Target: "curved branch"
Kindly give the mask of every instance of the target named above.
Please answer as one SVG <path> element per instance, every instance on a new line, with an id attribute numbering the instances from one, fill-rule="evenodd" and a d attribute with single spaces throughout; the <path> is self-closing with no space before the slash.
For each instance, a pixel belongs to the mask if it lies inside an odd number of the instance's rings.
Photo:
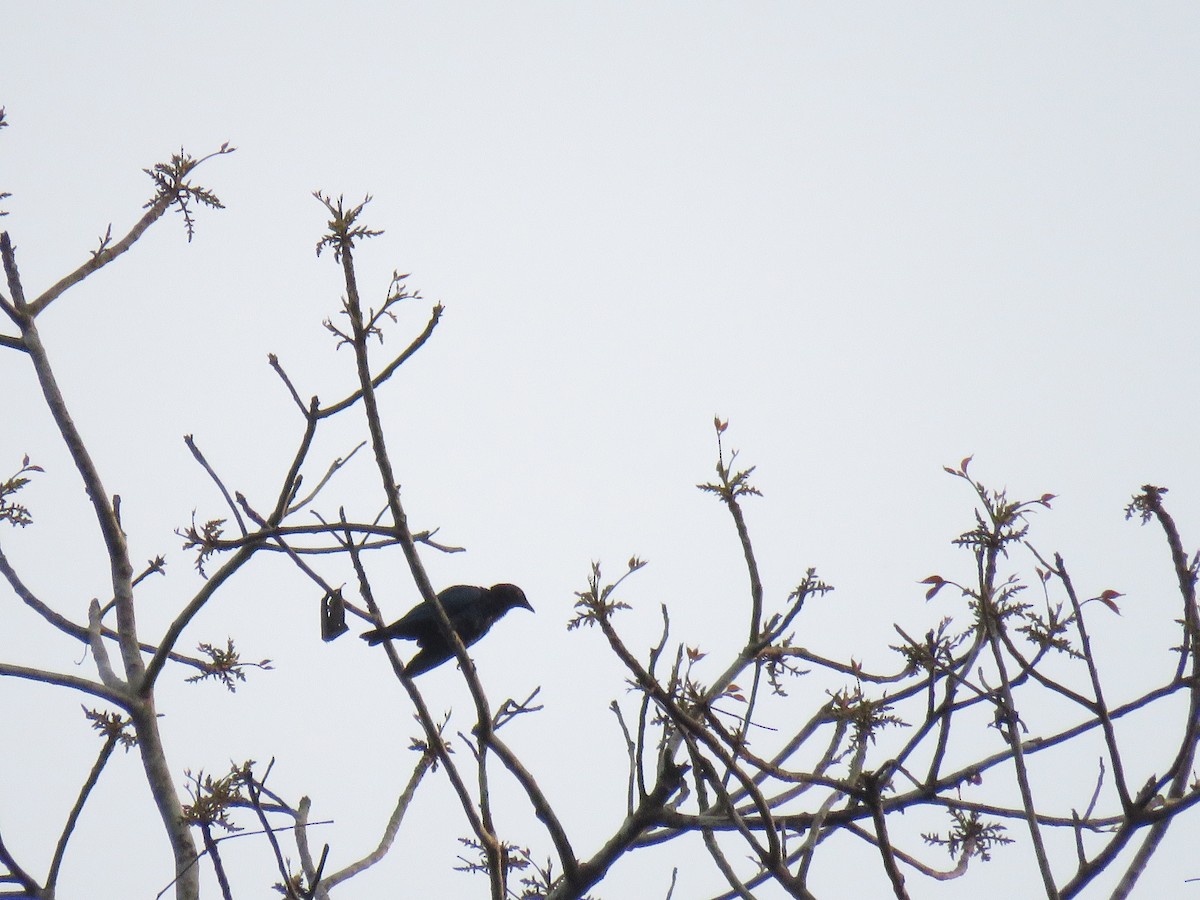
<path id="1" fill-rule="evenodd" d="M 0 836 L 0 861 L 10 873 L 10 878 L 20 885 L 25 893 L 16 895 L 20 897 L 26 896 L 36 898 L 43 897 L 42 888 L 16 861 L 4 843 L 2 836 Z M 0 896 L 12 896 L 5 894 L 0 894 Z"/>
<path id="2" fill-rule="evenodd" d="M 71 688 L 105 700 L 128 711 L 135 705 L 135 700 L 126 694 L 81 677 L 6 663 L 0 663 L 0 675 L 25 679 L 58 686 Z"/>
<path id="3" fill-rule="evenodd" d="M 39 599 L 23 581 L 10 563 L 2 548 L 0 548 L 0 572 L 6 579 L 19 598 L 31 609 L 57 629 L 85 643 L 89 640 L 87 629 L 70 620 Z"/>

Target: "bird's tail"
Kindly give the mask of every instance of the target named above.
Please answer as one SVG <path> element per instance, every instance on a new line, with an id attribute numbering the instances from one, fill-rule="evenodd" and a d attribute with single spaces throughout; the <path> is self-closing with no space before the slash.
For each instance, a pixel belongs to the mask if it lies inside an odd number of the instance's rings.
<path id="1" fill-rule="evenodd" d="M 381 643 L 386 639 L 386 635 L 383 633 L 383 629 L 376 628 L 363 633 L 359 636 L 371 646 L 377 645 Z"/>

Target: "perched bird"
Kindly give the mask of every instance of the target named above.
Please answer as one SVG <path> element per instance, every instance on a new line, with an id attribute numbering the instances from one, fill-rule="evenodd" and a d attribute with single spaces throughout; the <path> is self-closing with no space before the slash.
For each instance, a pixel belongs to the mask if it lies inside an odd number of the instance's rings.
<path id="1" fill-rule="evenodd" d="M 470 646 L 483 637 L 493 625 L 512 608 L 522 607 L 533 611 L 522 590 L 513 584 L 497 584 L 489 588 L 457 584 L 440 592 L 438 597 L 454 630 L 465 646 Z M 435 609 L 430 603 L 422 602 L 397 621 L 384 627 L 370 630 L 360 636 L 372 646 L 391 638 L 417 641 L 420 649 L 405 667 L 405 673 L 412 677 L 430 670 L 454 656 L 454 651 L 440 629 Z"/>

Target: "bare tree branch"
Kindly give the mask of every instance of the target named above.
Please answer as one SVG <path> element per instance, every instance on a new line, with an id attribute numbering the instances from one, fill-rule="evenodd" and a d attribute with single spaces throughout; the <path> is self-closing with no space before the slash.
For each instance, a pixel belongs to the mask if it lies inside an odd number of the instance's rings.
<path id="1" fill-rule="evenodd" d="M 0 676 L 7 676 L 70 688 L 105 700 L 123 709 L 129 709 L 134 700 L 130 695 L 114 690 L 102 684 L 90 681 L 82 677 L 0 662 Z"/>
<path id="2" fill-rule="evenodd" d="M 46 881 L 46 889 L 52 896 L 56 886 L 68 843 L 73 833 L 83 809 L 103 770 L 121 737 L 117 732 L 108 734 L 68 817 L 56 846 Z"/>
<path id="3" fill-rule="evenodd" d="M 32 316 L 37 316 L 55 300 L 69 289 L 129 250 L 144 233 L 169 209 L 173 202 L 173 197 L 163 196 L 153 203 L 147 211 L 121 240 L 96 252 L 86 261 L 71 273 L 61 279 L 37 297 L 29 306 L 29 311 Z"/>

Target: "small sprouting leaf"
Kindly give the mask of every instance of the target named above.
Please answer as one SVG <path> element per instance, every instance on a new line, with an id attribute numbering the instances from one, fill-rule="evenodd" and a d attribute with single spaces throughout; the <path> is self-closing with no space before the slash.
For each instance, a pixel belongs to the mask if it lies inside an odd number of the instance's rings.
<path id="1" fill-rule="evenodd" d="M 958 469 L 953 468 L 949 466 L 943 465 L 943 470 L 952 475 L 963 478 L 968 478 L 967 469 L 974 455 L 963 458 Z"/>
<path id="2" fill-rule="evenodd" d="M 1120 592 L 1111 589 L 1107 589 L 1094 599 L 1098 600 L 1105 605 L 1115 613 L 1119 615 L 1121 614 L 1118 606 L 1115 602 L 1115 598 L 1125 596 Z"/>
<path id="3" fill-rule="evenodd" d="M 199 644 L 198 649 L 201 654 L 208 657 L 208 661 L 199 661 L 200 673 L 184 680 L 189 683 L 196 683 L 212 678 L 221 682 L 231 693 L 236 691 L 236 681 L 246 682 L 245 668 L 256 668 L 270 671 L 273 667 L 271 659 L 264 659 L 258 662 L 242 662 L 239 652 L 235 648 L 233 640 L 229 637 L 225 650 L 207 642 Z"/>
<path id="4" fill-rule="evenodd" d="M 1050 501 L 1056 498 L 1056 495 L 1052 493 L 1045 493 L 1036 501 L 1047 508 L 1050 508 Z"/>
<path id="5" fill-rule="evenodd" d="M 23 505 L 9 499 L 30 483 L 30 479 L 25 475 L 32 472 L 44 472 L 41 467 L 30 463 L 28 454 L 23 455 L 21 470 L 6 480 L 0 480 L 0 522 L 7 522 L 15 526 L 25 527 L 33 523 L 33 518 L 29 509 Z"/>
<path id="6" fill-rule="evenodd" d="M 718 416 L 714 416 L 714 425 L 716 430 L 719 434 L 725 432 L 728 426 L 728 420 L 722 421 Z"/>
<path id="7" fill-rule="evenodd" d="M 706 654 L 698 649 L 688 646 L 686 650 L 689 661 L 696 662 L 703 658 Z"/>
<path id="8" fill-rule="evenodd" d="M 933 598 L 947 582 L 942 577 L 935 574 L 922 579 L 919 583 L 932 585 L 924 597 L 927 601 Z"/>
<path id="9" fill-rule="evenodd" d="M 101 733 L 107 738 L 119 743 L 127 750 L 137 744 L 138 738 L 131 725 L 131 721 L 118 713 L 112 712 L 103 712 L 93 709 L 89 709 L 85 706 L 83 710 L 95 730 Z"/>

